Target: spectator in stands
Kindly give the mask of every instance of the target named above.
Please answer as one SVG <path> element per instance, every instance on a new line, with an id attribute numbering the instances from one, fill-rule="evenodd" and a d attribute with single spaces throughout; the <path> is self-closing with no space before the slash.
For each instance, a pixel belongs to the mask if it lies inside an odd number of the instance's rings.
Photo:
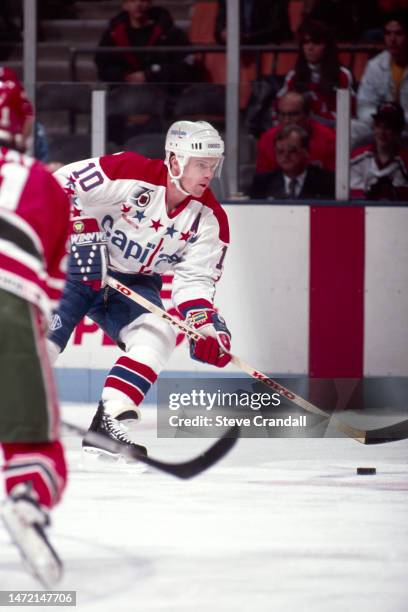
<path id="1" fill-rule="evenodd" d="M 292 38 L 292 33 L 290 27 L 288 11 L 288 2 L 285 0 L 269 0 L 266 2 L 263 0 L 240 0 L 240 22 L 241 44 L 245 45 L 256 44 L 279 43 Z M 215 35 L 216 41 L 220 44 L 226 44 L 226 0 L 218 0 L 218 11 L 215 28 Z"/>
<path id="2" fill-rule="evenodd" d="M 265 172 L 274 170 L 278 167 L 275 152 L 275 137 L 284 125 L 295 124 L 300 126 L 306 130 L 309 136 L 309 162 L 326 170 L 334 170 L 335 164 L 335 131 L 331 128 L 320 123 L 310 117 L 310 99 L 307 95 L 293 91 L 290 91 L 279 99 L 277 115 L 278 125 L 264 132 L 258 141 L 256 167 L 256 172 Z"/>
<path id="3" fill-rule="evenodd" d="M 364 42 L 377 42 L 382 43 L 384 35 L 383 34 L 383 25 L 385 21 L 392 13 L 408 11 L 408 0 L 376 0 L 376 4 L 378 7 L 379 19 L 379 23 L 378 30 L 372 33 L 372 36 L 364 36 Z"/>
<path id="4" fill-rule="evenodd" d="M 349 70 L 339 63 L 337 46 L 333 32 L 325 25 L 317 21 L 307 19 L 303 22 L 298 31 L 299 43 L 299 51 L 294 70 L 290 71 L 285 78 L 284 85 L 278 93 L 278 98 L 283 96 L 289 91 L 309 92 L 311 97 L 311 109 L 314 116 L 324 122 L 334 123 L 336 115 L 336 89 L 341 88 L 349 89 L 353 96 L 353 78 Z M 351 108 L 354 112 L 354 102 Z"/>
<path id="5" fill-rule="evenodd" d="M 373 114 L 374 126 L 374 143 L 357 148 L 352 154 L 350 172 L 351 198 L 375 200 L 408 200 L 408 148 L 401 146 L 401 135 L 405 122 L 403 109 L 399 104 L 392 102 L 386 102 L 378 107 L 377 112 Z"/>
<path id="6" fill-rule="evenodd" d="M 278 168 L 272 172 L 261 173 L 255 174 L 250 193 L 251 198 L 298 199 L 329 199 L 334 198 L 334 173 L 322 169 L 310 163 L 309 148 L 309 135 L 307 131 L 298 125 L 289 125 L 282 126 L 275 138 L 275 152 Z"/>
<path id="7" fill-rule="evenodd" d="M 123 53 L 99 52 L 95 57 L 99 79 L 113 84 L 124 83 L 139 85 L 147 84 L 161 85 L 153 89 L 150 85 L 151 102 L 154 107 L 157 96 L 165 96 L 167 112 L 173 107 L 176 98 L 188 84 L 199 79 L 193 56 L 187 53 L 165 53 L 153 52 L 135 53 L 130 50 Z M 174 25 L 172 18 L 166 8 L 152 7 L 152 0 L 122 0 L 122 11 L 111 20 L 100 41 L 99 47 L 188 46 L 190 43 L 186 34 Z M 131 117 L 118 114 L 108 119 L 108 139 L 122 145 L 126 138 L 142 133 L 162 131 L 162 127 L 157 118 L 144 114 Z"/>
<path id="8" fill-rule="evenodd" d="M 352 121 L 352 141 L 353 147 L 363 144 L 372 137 L 373 114 L 379 104 L 389 101 L 399 103 L 403 108 L 405 115 L 405 122 L 408 122 L 408 16 L 407 12 L 389 14 L 384 23 L 384 34 L 385 50 L 376 56 L 368 62 L 359 87 L 357 97 L 357 109 L 358 121 Z"/>
<path id="9" fill-rule="evenodd" d="M 174 26 L 172 18 L 166 9 L 158 7 L 152 7 L 152 0 L 122 0 L 122 11 L 111 20 L 108 27 L 102 35 L 99 46 L 104 47 L 142 47 L 159 45 L 164 46 L 186 46 L 190 44 L 187 35 L 181 30 Z M 129 52 L 111 54 L 107 53 L 98 53 L 95 59 L 100 80 L 113 83 L 121 83 L 125 82 L 134 84 L 151 83 L 188 83 L 194 80 L 195 75 L 192 56 L 187 53 L 179 54 L 146 52 L 141 54 Z"/>

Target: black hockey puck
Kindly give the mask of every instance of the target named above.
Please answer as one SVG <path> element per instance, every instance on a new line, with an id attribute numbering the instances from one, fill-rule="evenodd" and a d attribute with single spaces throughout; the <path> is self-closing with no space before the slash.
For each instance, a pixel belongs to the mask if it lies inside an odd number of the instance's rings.
<path id="1" fill-rule="evenodd" d="M 357 471 L 356 469 L 357 474 L 362 475 L 371 475 L 376 474 L 376 468 L 374 467 L 357 467 Z"/>

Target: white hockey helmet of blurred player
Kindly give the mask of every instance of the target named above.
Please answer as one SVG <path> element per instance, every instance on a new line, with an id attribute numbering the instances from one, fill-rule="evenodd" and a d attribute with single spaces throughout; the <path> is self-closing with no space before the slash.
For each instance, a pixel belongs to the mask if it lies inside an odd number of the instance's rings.
<path id="1" fill-rule="evenodd" d="M 218 131 L 209 123 L 205 121 L 177 121 L 171 125 L 166 135 L 165 148 L 166 155 L 165 162 L 172 180 L 180 190 L 186 193 L 180 186 L 179 182 L 182 177 L 185 167 L 190 157 L 209 158 L 217 158 L 219 161 L 214 176 L 220 177 L 224 156 L 224 143 Z M 170 157 L 172 153 L 176 156 L 180 170 L 178 175 L 173 175 L 170 165 Z"/>

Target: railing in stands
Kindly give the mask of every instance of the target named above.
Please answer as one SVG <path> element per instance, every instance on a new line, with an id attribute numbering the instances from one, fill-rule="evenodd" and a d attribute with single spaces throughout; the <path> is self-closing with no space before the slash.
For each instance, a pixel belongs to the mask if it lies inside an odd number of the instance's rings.
<path id="1" fill-rule="evenodd" d="M 70 72 L 72 81 L 78 81 L 77 61 L 79 56 L 87 54 L 94 54 L 105 53 L 114 54 L 132 51 L 135 55 L 150 52 L 159 53 L 206 54 L 208 53 L 226 54 L 225 46 L 219 45 L 164 46 L 128 47 L 105 47 L 82 45 L 70 46 Z M 280 45 L 241 45 L 241 54 L 254 54 L 255 75 L 258 79 L 265 71 L 265 67 L 270 67 L 269 74 L 278 75 L 279 55 L 296 54 L 298 49 L 296 44 L 282 44 Z M 340 43 L 338 46 L 341 62 L 353 72 L 358 58 L 365 54 L 368 59 L 383 49 L 383 45 L 373 44 L 352 44 Z M 271 62 L 265 62 L 265 55 L 271 57 Z M 362 69 L 359 65 L 359 75 Z"/>

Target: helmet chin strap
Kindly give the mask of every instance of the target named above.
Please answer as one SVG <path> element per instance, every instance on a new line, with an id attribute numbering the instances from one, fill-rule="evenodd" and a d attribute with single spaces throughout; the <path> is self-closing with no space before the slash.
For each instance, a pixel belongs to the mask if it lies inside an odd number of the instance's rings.
<path id="1" fill-rule="evenodd" d="M 179 178 L 175 178 L 170 175 L 171 177 L 171 183 L 173 183 L 180 192 L 187 196 L 193 195 L 181 188 L 180 180 Z"/>
<path id="2" fill-rule="evenodd" d="M 176 154 L 176 158 L 179 164 L 180 169 L 180 173 L 178 175 L 174 175 L 172 172 L 171 168 L 170 163 L 167 163 L 168 171 L 171 179 L 171 183 L 175 185 L 178 190 L 186 196 L 191 196 L 192 194 L 184 190 L 181 185 L 180 181 L 183 175 L 184 171 L 185 164 L 184 160 L 181 160 Z"/>

